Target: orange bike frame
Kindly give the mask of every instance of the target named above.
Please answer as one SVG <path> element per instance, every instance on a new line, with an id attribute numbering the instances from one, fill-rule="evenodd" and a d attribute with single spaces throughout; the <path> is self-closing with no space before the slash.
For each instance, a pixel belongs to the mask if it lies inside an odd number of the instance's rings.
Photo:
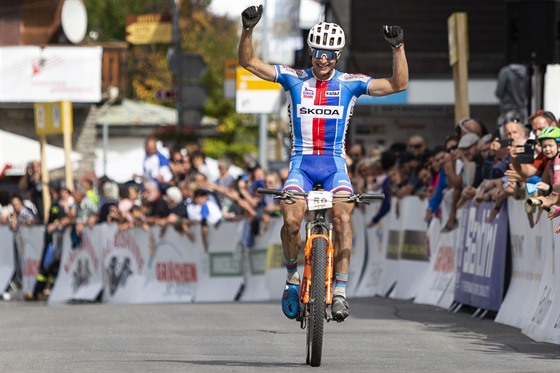
<path id="1" fill-rule="evenodd" d="M 304 267 L 302 283 L 300 291 L 300 302 L 306 305 L 309 301 L 309 297 L 312 279 L 312 241 L 317 238 L 322 238 L 327 241 L 326 256 L 326 278 L 325 282 L 326 300 L 326 304 L 332 304 L 332 282 L 334 267 L 334 248 L 332 242 L 332 231 L 329 230 L 328 235 L 322 234 L 311 234 L 311 229 L 308 227 L 306 237 L 307 237 L 304 252 Z"/>

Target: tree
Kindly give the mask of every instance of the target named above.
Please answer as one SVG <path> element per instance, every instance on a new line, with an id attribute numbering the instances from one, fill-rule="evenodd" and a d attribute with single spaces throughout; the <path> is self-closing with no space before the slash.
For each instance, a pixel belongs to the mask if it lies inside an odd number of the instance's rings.
<path id="1" fill-rule="evenodd" d="M 182 0 L 180 11 L 181 46 L 183 51 L 198 53 L 203 57 L 207 67 L 202 82 L 208 93 L 208 99 L 204 108 L 204 114 L 217 119 L 218 123 L 216 130 L 219 136 L 209 138 L 199 139 L 207 155 L 217 158 L 226 155 L 230 156 L 236 163 L 240 163 L 244 153 L 257 151 L 257 130 L 252 116 L 236 114 L 233 100 L 223 99 L 223 69 L 225 60 L 237 58 L 238 29 L 239 24 L 224 17 L 217 17 L 208 12 L 209 0 Z M 168 65 L 167 56 L 168 45 L 131 45 L 129 57 L 130 96 L 143 101 L 174 107 L 174 102 L 161 101 L 155 98 L 155 93 L 161 89 L 170 89 L 173 85 L 173 78 Z M 173 13 L 173 0 L 86 0 L 85 4 L 88 12 L 89 29 L 99 32 L 99 41 L 124 41 L 126 37 L 126 15 L 157 13 Z"/>

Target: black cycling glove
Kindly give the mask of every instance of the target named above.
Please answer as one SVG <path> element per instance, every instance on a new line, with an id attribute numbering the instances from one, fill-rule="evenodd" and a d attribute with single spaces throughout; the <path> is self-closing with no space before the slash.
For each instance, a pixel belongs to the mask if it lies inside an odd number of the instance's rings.
<path id="1" fill-rule="evenodd" d="M 400 47 L 403 43 L 403 31 L 401 27 L 399 26 L 392 26 L 384 25 L 382 28 L 382 32 L 385 39 L 391 46 L 396 48 Z"/>
<path id="2" fill-rule="evenodd" d="M 248 30 L 253 29 L 260 20 L 263 10 L 263 6 L 259 5 L 258 7 L 254 6 L 251 6 L 245 9 L 241 14 L 243 27 Z"/>

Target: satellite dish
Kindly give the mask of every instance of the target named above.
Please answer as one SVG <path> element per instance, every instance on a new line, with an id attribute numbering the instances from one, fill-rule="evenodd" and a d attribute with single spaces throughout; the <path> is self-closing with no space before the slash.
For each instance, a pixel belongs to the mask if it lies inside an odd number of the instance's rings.
<path id="1" fill-rule="evenodd" d="M 61 16 L 62 29 L 67 39 L 72 43 L 76 44 L 81 42 L 85 37 L 87 29 L 87 12 L 82 0 L 65 0 L 62 7 Z"/>

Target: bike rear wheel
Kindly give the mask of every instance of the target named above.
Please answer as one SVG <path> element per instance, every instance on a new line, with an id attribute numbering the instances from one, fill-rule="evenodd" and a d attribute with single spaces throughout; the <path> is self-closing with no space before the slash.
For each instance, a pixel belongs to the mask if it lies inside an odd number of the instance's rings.
<path id="1" fill-rule="evenodd" d="M 322 237 L 316 237 L 312 243 L 312 280 L 310 292 L 309 309 L 309 316 L 307 328 L 307 363 L 313 366 L 320 366 L 322 354 L 323 334 L 325 315 L 325 302 L 326 292 L 325 288 L 326 272 L 326 256 L 327 240 Z"/>

